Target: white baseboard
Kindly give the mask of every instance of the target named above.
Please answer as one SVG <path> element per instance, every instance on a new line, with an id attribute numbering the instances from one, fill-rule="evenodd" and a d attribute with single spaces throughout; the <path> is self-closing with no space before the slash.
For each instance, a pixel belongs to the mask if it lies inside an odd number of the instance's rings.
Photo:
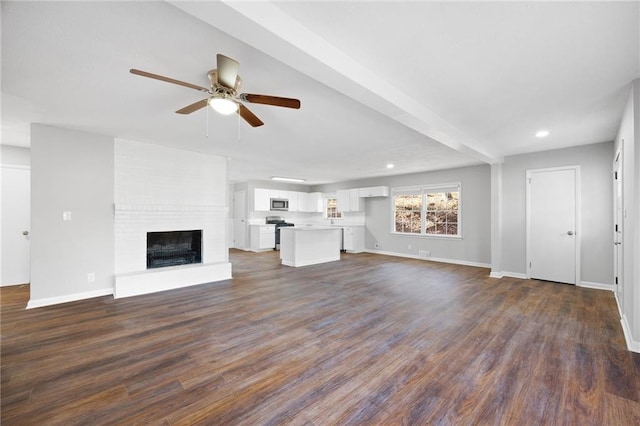
<path id="1" fill-rule="evenodd" d="M 38 299 L 30 299 L 25 309 L 29 309 L 47 306 L 65 303 L 97 297 L 107 296 L 113 294 L 113 288 L 102 289 L 96 290 L 55 297 Z"/>
<path id="2" fill-rule="evenodd" d="M 582 281 L 576 286 L 587 288 L 603 290 L 611 291 L 615 291 L 615 288 L 613 284 L 607 284 L 591 282 Z"/>
<path id="3" fill-rule="evenodd" d="M 505 277 L 521 279 L 528 279 L 528 277 L 525 273 L 521 273 L 505 271 L 501 271 L 499 272 L 495 272 L 495 274 L 501 274 L 500 278 Z"/>
<path id="4" fill-rule="evenodd" d="M 195 266 L 191 265 L 184 265 L 172 267 L 152 269 L 133 273 L 115 275 L 114 295 L 115 298 L 119 298 L 146 294 L 180 288 L 223 280 L 232 278 L 231 271 L 231 263 L 227 262 L 204 264 Z"/>
<path id="5" fill-rule="evenodd" d="M 10 283 L 0 284 L 0 287 L 7 287 L 14 286 L 27 285 L 30 283 L 26 282 L 24 283 Z"/>
<path id="6" fill-rule="evenodd" d="M 301 267 L 330 262 L 339 261 L 341 257 L 337 256 L 339 257 L 331 257 L 320 259 L 309 261 L 298 262 L 294 262 L 283 260 L 281 261 L 282 265 L 293 267 Z"/>
<path id="7" fill-rule="evenodd" d="M 490 274 L 490 275 L 491 278 L 495 278 L 500 279 L 504 277 L 504 273 L 500 271 L 501 272 L 493 272 L 493 270 Z"/>
<path id="8" fill-rule="evenodd" d="M 640 353 L 640 341 L 635 341 L 633 340 L 631 332 L 626 316 L 622 315 L 621 319 L 621 323 L 624 335 L 628 350 L 633 352 Z"/>
<path id="9" fill-rule="evenodd" d="M 392 252 L 377 250 L 365 249 L 364 252 L 376 254 L 414 259 L 431 261 L 445 263 L 456 264 L 465 266 L 469 266 L 486 268 L 490 268 L 490 264 L 460 260 L 434 257 L 430 257 L 426 258 L 416 255 L 401 253 Z"/>
<path id="10" fill-rule="evenodd" d="M 618 295 L 615 291 L 614 293 L 614 296 L 618 310 L 620 318 L 622 318 L 623 314 L 619 299 L 618 300 Z"/>

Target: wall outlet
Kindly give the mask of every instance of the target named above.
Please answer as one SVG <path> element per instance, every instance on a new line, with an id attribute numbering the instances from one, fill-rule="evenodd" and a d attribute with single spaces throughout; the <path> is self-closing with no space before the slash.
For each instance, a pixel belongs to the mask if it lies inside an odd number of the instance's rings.
<path id="1" fill-rule="evenodd" d="M 377 250 L 379 247 L 379 243 L 376 242 L 374 245 L 374 246 Z"/>
<path id="2" fill-rule="evenodd" d="M 409 244 L 407 247 L 409 251 L 410 250 L 412 249 L 412 245 Z"/>
<path id="3" fill-rule="evenodd" d="M 418 257 L 426 259 L 430 258 L 431 254 L 430 255 L 430 251 L 423 250 L 419 250 L 418 253 Z"/>
<path id="4" fill-rule="evenodd" d="M 95 280 L 95 273 L 88 273 L 87 276 L 87 281 L 90 282 L 94 282 Z"/>

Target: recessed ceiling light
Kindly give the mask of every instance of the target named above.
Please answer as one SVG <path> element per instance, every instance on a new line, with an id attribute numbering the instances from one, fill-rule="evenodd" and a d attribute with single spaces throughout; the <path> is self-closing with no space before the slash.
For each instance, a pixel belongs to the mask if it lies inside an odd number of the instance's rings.
<path id="1" fill-rule="evenodd" d="M 394 164 L 390 163 L 389 162 L 386 166 L 387 169 L 391 169 L 395 167 Z"/>
<path id="2" fill-rule="evenodd" d="M 275 176 L 271 178 L 272 180 L 277 181 L 294 182 L 301 183 L 307 181 L 304 179 L 299 178 L 281 177 Z"/>
<path id="3" fill-rule="evenodd" d="M 548 136 L 549 136 L 550 132 L 547 130 L 540 130 L 534 135 L 538 138 L 544 138 Z"/>

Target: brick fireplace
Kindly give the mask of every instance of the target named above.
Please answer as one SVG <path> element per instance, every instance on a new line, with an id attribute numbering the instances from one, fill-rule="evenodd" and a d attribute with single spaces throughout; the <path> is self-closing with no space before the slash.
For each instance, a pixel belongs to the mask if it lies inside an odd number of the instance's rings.
<path id="1" fill-rule="evenodd" d="M 115 272 L 114 297 L 118 298 L 160 291 L 223 280 L 231 278 L 231 265 L 228 260 L 227 231 L 228 210 L 226 204 L 226 159 L 193 152 L 116 139 L 115 154 L 115 192 L 114 219 L 115 241 Z M 149 266 L 150 243 L 160 252 Z M 160 243 L 155 237 L 162 237 L 166 240 Z M 176 231 L 172 238 L 166 233 Z M 185 232 L 194 233 L 188 236 Z"/>

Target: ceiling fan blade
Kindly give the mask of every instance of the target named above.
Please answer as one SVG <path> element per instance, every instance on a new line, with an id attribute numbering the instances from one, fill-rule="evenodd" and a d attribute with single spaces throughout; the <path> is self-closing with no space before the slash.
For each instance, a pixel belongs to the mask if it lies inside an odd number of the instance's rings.
<path id="1" fill-rule="evenodd" d="M 141 76 L 155 79 L 190 88 L 204 92 L 210 93 L 210 90 L 201 86 L 181 81 L 167 77 L 135 69 L 130 69 L 130 73 Z"/>
<path id="2" fill-rule="evenodd" d="M 264 104 L 269 105 L 284 107 L 290 108 L 299 109 L 301 104 L 299 100 L 297 99 L 280 97 L 264 95 L 244 93 L 239 96 L 242 100 L 252 103 Z"/>
<path id="3" fill-rule="evenodd" d="M 205 107 L 208 105 L 208 101 L 209 99 L 207 98 L 194 103 L 176 111 L 176 113 L 183 114 L 189 114 Z"/>
<path id="4" fill-rule="evenodd" d="M 254 114 L 247 108 L 243 105 L 238 103 L 239 107 L 237 113 L 246 121 L 253 127 L 258 127 L 263 125 L 264 123 Z"/>
<path id="5" fill-rule="evenodd" d="M 228 57 L 221 54 L 217 54 L 217 69 L 218 83 L 221 85 L 230 89 L 234 89 L 235 87 L 237 75 L 238 73 L 239 63 L 233 59 Z"/>

